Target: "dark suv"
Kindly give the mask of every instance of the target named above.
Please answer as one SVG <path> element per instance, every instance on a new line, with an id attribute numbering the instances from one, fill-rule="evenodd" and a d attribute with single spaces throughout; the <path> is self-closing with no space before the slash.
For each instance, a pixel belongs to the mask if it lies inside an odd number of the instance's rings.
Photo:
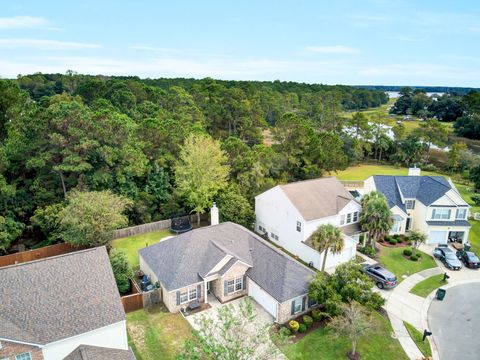
<path id="1" fill-rule="evenodd" d="M 397 284 L 397 280 L 396 276 L 384 268 L 378 265 L 363 265 L 363 272 L 372 278 L 376 284 L 378 288 L 382 289 L 389 288 L 394 288 Z"/>

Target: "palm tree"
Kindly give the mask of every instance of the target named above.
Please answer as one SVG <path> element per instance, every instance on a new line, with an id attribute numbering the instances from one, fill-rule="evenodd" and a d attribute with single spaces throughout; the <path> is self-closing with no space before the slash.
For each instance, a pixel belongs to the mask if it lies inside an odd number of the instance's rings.
<path id="1" fill-rule="evenodd" d="M 412 248 L 412 256 L 415 256 L 417 250 L 421 244 L 425 243 L 427 237 L 424 233 L 414 230 L 412 230 L 409 235 L 409 238 L 411 242 Z"/>
<path id="2" fill-rule="evenodd" d="M 369 241 L 372 248 L 375 248 L 375 243 L 389 232 L 393 223 L 390 210 L 386 198 L 380 192 L 373 191 L 372 193 L 366 194 L 362 200 L 362 209 L 361 218 L 362 229 L 368 232 Z"/>
<path id="3" fill-rule="evenodd" d="M 323 252 L 324 256 L 322 264 L 321 271 L 324 271 L 328 252 L 330 251 L 333 254 L 338 254 L 343 250 L 344 246 L 343 234 L 338 228 L 333 225 L 329 224 L 324 224 L 319 226 L 311 236 L 311 240 L 315 249 L 321 253 Z"/>

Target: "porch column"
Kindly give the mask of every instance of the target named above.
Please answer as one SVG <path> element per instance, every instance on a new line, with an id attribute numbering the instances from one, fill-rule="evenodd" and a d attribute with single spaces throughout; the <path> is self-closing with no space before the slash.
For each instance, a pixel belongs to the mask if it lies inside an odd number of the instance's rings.
<path id="1" fill-rule="evenodd" d="M 207 280 L 204 279 L 204 300 L 205 304 L 208 304 L 208 295 L 207 284 Z"/>

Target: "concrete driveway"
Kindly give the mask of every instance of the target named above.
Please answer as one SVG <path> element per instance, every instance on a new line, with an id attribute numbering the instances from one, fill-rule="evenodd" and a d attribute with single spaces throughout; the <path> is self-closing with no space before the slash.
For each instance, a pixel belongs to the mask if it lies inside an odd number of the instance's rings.
<path id="1" fill-rule="evenodd" d="M 433 300 L 428 312 L 428 321 L 439 352 L 439 356 L 441 360 L 454 360 L 458 359 L 467 360 L 478 360 L 480 356 L 480 283 L 469 283 L 448 288 L 444 301 Z"/>

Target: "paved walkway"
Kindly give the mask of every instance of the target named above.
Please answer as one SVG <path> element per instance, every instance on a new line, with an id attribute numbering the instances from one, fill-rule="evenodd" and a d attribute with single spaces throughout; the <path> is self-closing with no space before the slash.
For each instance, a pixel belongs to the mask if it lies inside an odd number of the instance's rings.
<path id="1" fill-rule="evenodd" d="M 414 274 L 406 278 L 395 288 L 391 290 L 379 291 L 386 300 L 385 308 L 390 319 L 395 334 L 408 356 L 412 360 L 422 359 L 423 355 L 410 337 L 403 323 L 404 320 L 423 333 L 424 329 L 430 329 L 427 316 L 430 305 L 434 300 L 435 294 L 434 290 L 427 298 L 423 298 L 409 292 L 416 284 L 434 275 L 446 273 L 450 276 L 448 285 L 441 287 L 446 289 L 458 285 L 471 282 L 480 282 L 480 271 L 472 270 L 465 268 L 459 271 L 451 271 L 446 269 L 444 265 L 435 259 L 437 263 L 438 267 L 422 271 Z M 435 342 L 433 338 L 428 337 L 432 350 L 433 359 L 438 360 L 439 356 Z M 421 245 L 420 250 L 428 254 L 432 254 L 433 246 Z"/>

